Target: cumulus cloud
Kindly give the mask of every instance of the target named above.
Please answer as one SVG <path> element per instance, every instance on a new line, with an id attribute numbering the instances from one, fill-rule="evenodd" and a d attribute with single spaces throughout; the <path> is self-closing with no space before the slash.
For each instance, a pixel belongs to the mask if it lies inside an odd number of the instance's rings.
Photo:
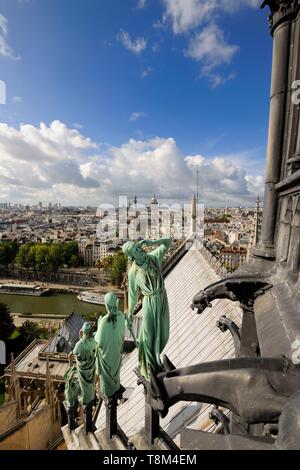
<path id="1" fill-rule="evenodd" d="M 211 79 L 213 87 L 224 83 L 224 78 L 212 72 L 219 66 L 225 64 L 230 64 L 233 57 L 240 48 L 236 45 L 231 45 L 227 43 L 223 32 L 216 24 L 210 24 L 203 29 L 203 30 L 196 34 L 194 36 L 190 41 L 187 48 L 186 55 L 191 58 L 202 64 L 201 71 L 201 76 L 205 76 Z"/>
<path id="2" fill-rule="evenodd" d="M 48 128 L 43 122 L 37 127 L 30 125 L 21 125 L 19 129 L 15 129 L 4 123 L 0 123 L 0 161 L 1 165 L 0 180 L 3 184 L 8 183 L 15 186 L 22 186 L 32 189 L 34 194 L 34 188 L 52 188 L 54 184 L 61 183 L 70 184 L 80 187 L 98 187 L 100 183 L 92 178 L 85 178 L 80 172 L 80 164 L 84 159 L 85 152 L 98 147 L 88 139 L 84 137 L 76 130 L 68 129 L 66 125 L 58 121 L 54 121 Z"/>
<path id="3" fill-rule="evenodd" d="M 242 7 L 249 7 L 256 8 L 259 4 L 259 0 L 163 0 L 165 10 L 163 18 L 163 22 L 171 22 L 172 27 L 174 34 L 181 34 L 197 27 L 213 17 L 219 12 L 233 13 Z"/>
<path id="4" fill-rule="evenodd" d="M 261 175 L 256 176 L 252 175 L 248 175 L 245 177 L 249 190 L 253 193 L 255 193 L 259 195 L 263 194 L 265 185 L 265 180 L 263 176 Z"/>
<path id="5" fill-rule="evenodd" d="M 20 57 L 16 55 L 11 47 L 8 43 L 7 41 L 8 31 L 8 21 L 6 17 L 4 17 L 0 12 L 0 57 L 9 58 L 14 60 L 18 60 Z"/>
<path id="6" fill-rule="evenodd" d="M 136 39 L 132 39 L 129 33 L 125 31 L 120 31 L 120 32 L 117 37 L 121 44 L 128 50 L 137 55 L 139 55 L 142 51 L 146 49 L 147 45 L 147 43 L 144 37 L 137 37 Z"/>
<path id="7" fill-rule="evenodd" d="M 202 64 L 200 75 L 206 77 L 210 80 L 212 87 L 216 87 L 234 78 L 233 72 L 225 76 L 212 71 L 221 65 L 230 64 L 234 56 L 239 49 L 238 45 L 229 44 L 224 33 L 217 24 L 220 13 L 233 13 L 244 7 L 256 8 L 259 4 L 259 0 L 162 0 L 165 8 L 163 19 L 164 24 L 170 23 L 173 31 L 175 35 L 186 33 L 198 29 L 197 31 L 189 42 L 185 55 Z"/>
<path id="8" fill-rule="evenodd" d="M 37 127 L 30 125 L 21 125 L 19 130 L 0 122 L 0 201 L 14 200 L 33 202 L 40 200 L 59 200 L 65 204 L 74 204 L 81 205 L 114 202 L 118 196 L 124 194 L 130 197 L 134 194 L 147 198 L 155 193 L 162 199 L 178 201 L 188 201 L 195 190 L 195 171 L 199 168 L 201 199 L 208 203 L 251 203 L 263 180 L 257 174 L 249 174 L 242 168 L 225 156 L 210 158 L 201 155 L 185 156 L 178 147 L 174 139 L 156 137 L 146 140 L 130 140 L 119 147 L 109 146 L 105 149 L 84 136 L 77 130 L 69 128 L 60 121 L 54 121 L 48 126 L 42 123 Z"/>

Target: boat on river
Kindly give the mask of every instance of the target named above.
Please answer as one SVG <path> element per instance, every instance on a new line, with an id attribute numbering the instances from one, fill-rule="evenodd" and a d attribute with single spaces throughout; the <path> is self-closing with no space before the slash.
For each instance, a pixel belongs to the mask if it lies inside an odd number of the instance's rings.
<path id="1" fill-rule="evenodd" d="M 105 295 L 105 294 L 96 293 L 92 292 L 82 292 L 81 294 L 76 297 L 81 301 L 92 304 L 100 305 L 104 305 L 105 303 L 104 299 Z"/>
<path id="2" fill-rule="evenodd" d="M 37 285 L 31 284 L 16 284 L 10 283 L 12 284 L 1 284 L 0 287 L 0 294 L 10 295 L 33 296 L 39 297 L 42 296 L 50 294 L 51 290 Z"/>

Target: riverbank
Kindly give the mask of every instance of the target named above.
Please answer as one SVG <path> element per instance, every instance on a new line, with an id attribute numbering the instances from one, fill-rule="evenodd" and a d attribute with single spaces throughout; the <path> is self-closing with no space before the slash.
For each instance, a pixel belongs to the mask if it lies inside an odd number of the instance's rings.
<path id="1" fill-rule="evenodd" d="M 54 293 L 49 296 L 36 297 L 16 295 L 0 295 L 0 303 L 6 304 L 11 312 L 23 314 L 31 316 L 43 314 L 50 316 L 64 315 L 68 315 L 74 312 L 84 317 L 96 313 L 101 313 L 105 311 L 105 307 L 78 301 L 77 295 L 69 293 Z"/>
<path id="2" fill-rule="evenodd" d="M 11 313 L 11 317 L 13 318 L 14 324 L 16 328 L 19 328 L 27 321 L 33 322 L 38 324 L 42 327 L 44 326 L 45 327 L 50 325 L 55 327 L 60 328 L 65 320 L 68 316 L 69 315 L 29 315 L 17 313 Z"/>
<path id="3" fill-rule="evenodd" d="M 112 285 L 108 284 L 104 286 L 90 287 L 81 286 L 69 284 L 63 284 L 47 282 L 34 281 L 35 285 L 43 288 L 48 289 L 53 293 L 66 294 L 71 294 L 78 295 L 83 292 L 95 292 L 104 294 L 108 292 L 113 292 L 119 297 L 123 297 L 123 290 Z M 32 281 L 28 282 L 9 278 L 0 278 L 0 285 L 7 284 L 13 284 L 20 287 L 32 284 Z"/>

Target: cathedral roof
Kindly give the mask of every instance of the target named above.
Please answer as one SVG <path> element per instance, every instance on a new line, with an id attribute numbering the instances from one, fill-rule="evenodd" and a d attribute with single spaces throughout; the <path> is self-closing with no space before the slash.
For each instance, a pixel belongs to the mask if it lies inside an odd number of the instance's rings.
<path id="1" fill-rule="evenodd" d="M 216 327 L 216 323 L 223 314 L 235 321 L 239 327 L 241 320 L 241 309 L 228 300 L 217 300 L 210 311 L 198 316 L 190 307 L 192 299 L 199 290 L 220 279 L 212 267 L 198 249 L 196 241 L 166 276 L 165 281 L 169 301 L 170 313 L 170 339 L 164 351 L 176 367 L 188 366 L 202 362 L 216 360 L 234 356 L 234 347 L 230 333 L 223 333 Z M 126 389 L 127 401 L 118 407 L 118 422 L 128 436 L 132 436 L 140 431 L 144 424 L 144 403 L 143 386 L 137 386 L 137 378 L 133 371 L 137 366 L 137 351 L 135 350 L 125 356 L 121 372 L 121 382 Z M 167 417 L 161 421 L 162 428 L 173 438 L 185 424 L 195 422 L 198 429 L 206 429 L 214 425 L 209 419 L 209 406 L 196 403 L 185 403 L 181 402 L 172 407 Z M 98 418 L 97 425 L 98 430 L 105 428 L 105 410 L 103 406 Z"/>

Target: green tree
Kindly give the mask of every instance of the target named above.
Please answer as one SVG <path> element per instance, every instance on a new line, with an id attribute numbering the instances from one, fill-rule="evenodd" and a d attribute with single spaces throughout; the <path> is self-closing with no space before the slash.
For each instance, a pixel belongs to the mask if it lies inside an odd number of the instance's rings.
<path id="1" fill-rule="evenodd" d="M 98 270 L 99 272 L 100 270 L 103 266 L 102 265 L 102 261 L 99 259 L 97 259 L 95 263 L 95 266 Z"/>
<path id="2" fill-rule="evenodd" d="M 21 246 L 19 250 L 16 258 L 16 262 L 18 265 L 27 269 L 30 268 L 30 259 L 29 255 L 30 249 L 33 245 L 33 244 L 29 242 L 30 243 L 25 243 L 25 244 Z"/>
<path id="3" fill-rule="evenodd" d="M 36 263 L 37 269 L 43 272 L 44 276 L 45 277 L 47 269 L 47 259 L 49 251 L 49 245 L 47 244 L 37 244 L 36 249 L 35 257 L 36 259 Z"/>
<path id="4" fill-rule="evenodd" d="M 79 263 L 79 259 L 78 255 L 74 254 L 73 254 L 70 259 L 69 265 L 74 268 L 78 267 Z"/>
<path id="5" fill-rule="evenodd" d="M 18 244 L 15 242 L 9 241 L 5 241 L 0 243 L 0 266 L 4 267 L 6 270 L 10 264 L 14 261 L 18 252 Z"/>
<path id="6" fill-rule="evenodd" d="M 123 280 L 123 276 L 126 271 L 127 267 L 127 259 L 125 255 L 124 255 L 122 251 L 118 251 L 118 252 L 114 254 L 112 263 L 111 278 L 112 283 L 116 285 L 121 286 Z"/>
<path id="7" fill-rule="evenodd" d="M 12 317 L 11 318 L 10 312 L 6 304 L 0 303 L 0 340 L 7 342 L 10 337 L 12 334 L 15 328 Z"/>
<path id="8" fill-rule="evenodd" d="M 28 320 L 23 323 L 19 330 L 19 342 L 23 350 L 26 347 L 36 339 L 39 338 L 40 331 L 38 325 L 34 322 Z"/>
<path id="9" fill-rule="evenodd" d="M 77 259 L 78 257 L 79 249 L 78 247 L 78 243 L 74 241 L 69 241 L 67 242 L 62 244 L 62 249 L 64 261 L 64 265 L 65 264 L 69 266 L 72 265 L 72 261 L 74 261 L 76 255 Z"/>
<path id="10" fill-rule="evenodd" d="M 110 273 L 111 273 L 113 261 L 113 256 L 111 255 L 107 255 L 102 261 L 102 266 L 106 274 L 106 275 Z"/>
<path id="11" fill-rule="evenodd" d="M 62 266 L 64 262 L 63 251 L 61 244 L 52 244 L 49 246 L 49 250 L 47 256 L 47 265 L 48 267 L 55 275 L 56 276 L 58 269 Z"/>
<path id="12" fill-rule="evenodd" d="M 29 265 L 34 271 L 36 277 L 36 269 L 37 265 L 36 258 L 37 249 L 37 245 L 33 244 L 30 248 L 28 254 L 28 259 Z"/>

